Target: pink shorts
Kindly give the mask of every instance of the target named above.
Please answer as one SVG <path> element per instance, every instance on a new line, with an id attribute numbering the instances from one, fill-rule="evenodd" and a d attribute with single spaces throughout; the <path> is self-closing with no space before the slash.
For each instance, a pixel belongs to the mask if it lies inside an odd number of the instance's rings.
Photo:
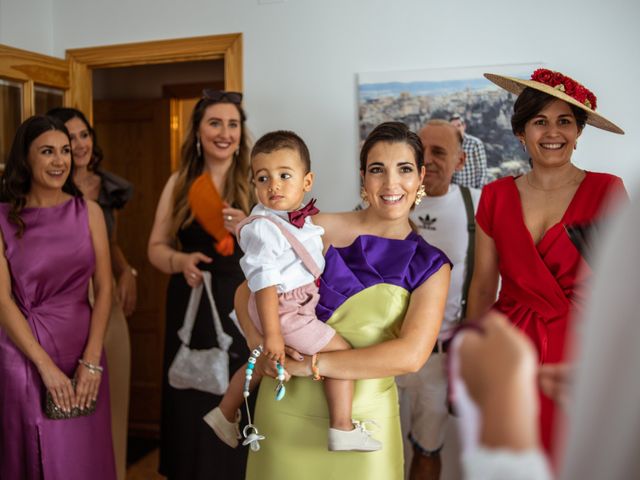
<path id="1" fill-rule="evenodd" d="M 311 355 L 316 353 L 326 346 L 335 334 L 335 330 L 325 323 L 317 319 L 315 309 L 319 299 L 318 288 L 314 282 L 290 291 L 279 294 L 279 311 L 281 330 L 285 344 L 306 355 Z M 249 299 L 249 315 L 259 332 L 264 333 L 259 318 L 254 293 L 252 292 Z"/>

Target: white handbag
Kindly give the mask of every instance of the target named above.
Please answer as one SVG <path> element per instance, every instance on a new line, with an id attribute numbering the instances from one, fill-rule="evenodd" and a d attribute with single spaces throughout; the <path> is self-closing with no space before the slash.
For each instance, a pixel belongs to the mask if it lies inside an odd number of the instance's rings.
<path id="1" fill-rule="evenodd" d="M 183 324 L 178 334 L 182 343 L 168 371 L 169 384 L 176 389 L 195 389 L 218 395 L 224 394 L 228 387 L 229 381 L 229 362 L 228 349 L 233 341 L 232 337 L 224 332 L 212 293 L 210 272 L 203 272 L 203 281 L 199 286 L 192 289 Z M 203 350 L 189 349 L 191 335 L 202 294 L 203 285 L 210 303 L 213 324 L 217 337 L 218 347 Z"/>

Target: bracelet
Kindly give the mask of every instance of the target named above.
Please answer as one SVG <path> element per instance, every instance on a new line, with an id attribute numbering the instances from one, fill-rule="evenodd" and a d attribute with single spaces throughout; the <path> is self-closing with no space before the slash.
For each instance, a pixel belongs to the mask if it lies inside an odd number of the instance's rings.
<path id="1" fill-rule="evenodd" d="M 97 373 L 102 373 L 103 371 L 103 367 L 99 365 L 95 365 L 80 358 L 79 360 L 78 358 L 78 363 L 88 369 L 90 373 L 94 374 Z"/>
<path id="2" fill-rule="evenodd" d="M 311 366 L 312 376 L 313 380 L 317 381 L 321 381 L 325 378 L 320 375 L 320 373 L 318 365 L 318 354 L 314 354 L 311 358 Z"/>

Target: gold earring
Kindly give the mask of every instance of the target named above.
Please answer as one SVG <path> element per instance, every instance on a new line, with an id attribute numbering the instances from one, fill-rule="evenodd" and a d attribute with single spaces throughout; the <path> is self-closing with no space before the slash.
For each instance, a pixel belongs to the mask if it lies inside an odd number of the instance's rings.
<path id="1" fill-rule="evenodd" d="M 368 204 L 368 197 L 366 191 L 364 187 L 361 187 L 360 193 L 360 197 L 362 201 Z"/>
<path id="2" fill-rule="evenodd" d="M 416 197 L 414 203 L 417 206 L 421 203 L 422 199 L 426 196 L 426 192 L 425 188 L 423 184 L 422 183 L 416 193 Z"/>

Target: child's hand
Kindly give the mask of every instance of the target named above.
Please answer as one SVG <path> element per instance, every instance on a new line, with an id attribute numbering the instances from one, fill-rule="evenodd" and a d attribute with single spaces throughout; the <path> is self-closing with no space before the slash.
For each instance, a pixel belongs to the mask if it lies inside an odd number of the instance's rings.
<path id="1" fill-rule="evenodd" d="M 285 354 L 285 347 L 284 340 L 282 335 L 276 334 L 267 334 L 264 338 L 263 353 L 269 360 L 277 361 L 284 366 Z"/>

